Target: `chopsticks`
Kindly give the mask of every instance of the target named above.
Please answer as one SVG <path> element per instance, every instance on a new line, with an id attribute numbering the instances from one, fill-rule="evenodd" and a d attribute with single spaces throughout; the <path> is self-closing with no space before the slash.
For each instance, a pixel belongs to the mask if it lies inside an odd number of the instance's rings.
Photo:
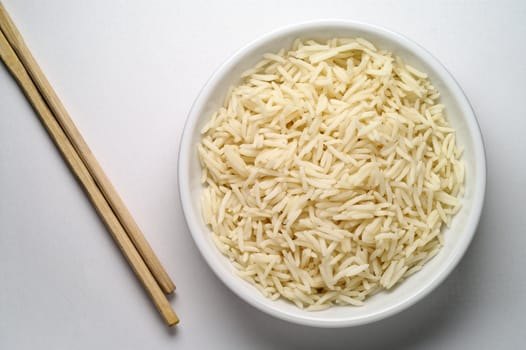
<path id="1" fill-rule="evenodd" d="M 55 117 L 63 129 L 65 133 L 91 174 L 120 221 L 157 281 L 165 293 L 171 293 L 175 290 L 175 286 L 161 264 L 121 199 L 95 158 L 67 112 L 25 44 L 20 34 L 4 8 L 0 2 L 0 28 L 30 76 Z"/>
<path id="2" fill-rule="evenodd" d="M 0 2 L 0 57 L 22 89 L 73 172 L 79 181 L 122 252 L 148 293 L 167 324 L 171 326 L 179 322 L 164 293 L 171 293 L 175 290 L 175 286 L 164 269 L 119 196 L 93 155 L 49 83 L 34 59 L 4 7 Z"/>

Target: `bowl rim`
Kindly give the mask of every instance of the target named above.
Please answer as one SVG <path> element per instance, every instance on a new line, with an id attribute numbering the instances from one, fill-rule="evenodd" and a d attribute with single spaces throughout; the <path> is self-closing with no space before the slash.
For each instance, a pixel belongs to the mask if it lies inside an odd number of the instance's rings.
<path id="1" fill-rule="evenodd" d="M 252 306 L 274 317 L 294 323 L 308 326 L 329 328 L 358 326 L 384 319 L 404 310 L 418 302 L 444 281 L 461 260 L 475 235 L 482 211 L 486 188 L 486 154 L 481 130 L 472 107 L 466 95 L 456 80 L 443 64 L 428 51 L 417 43 L 401 34 L 381 26 L 359 21 L 335 19 L 319 19 L 296 23 L 276 29 L 256 38 L 240 48 L 219 66 L 204 85 L 192 105 L 185 122 L 181 138 L 178 156 L 178 182 L 179 196 L 184 217 L 192 237 L 200 253 L 214 273 L 233 293 Z M 188 184 L 190 180 L 186 170 L 192 153 L 191 135 L 199 118 L 198 110 L 206 101 L 216 82 L 249 52 L 281 36 L 295 32 L 324 27 L 339 27 L 373 33 L 407 49 L 431 66 L 444 81 L 459 104 L 464 119 L 473 138 L 475 166 L 475 172 L 478 180 L 475 185 L 472 206 L 464 230 L 466 238 L 458 241 L 445 267 L 425 285 L 401 301 L 375 313 L 353 318 L 324 319 L 306 316 L 302 317 L 281 311 L 277 308 L 270 308 L 252 296 L 247 295 L 236 289 L 231 275 L 226 275 L 216 264 L 215 260 L 206 251 L 207 241 L 197 232 L 192 213 L 192 200 Z"/>

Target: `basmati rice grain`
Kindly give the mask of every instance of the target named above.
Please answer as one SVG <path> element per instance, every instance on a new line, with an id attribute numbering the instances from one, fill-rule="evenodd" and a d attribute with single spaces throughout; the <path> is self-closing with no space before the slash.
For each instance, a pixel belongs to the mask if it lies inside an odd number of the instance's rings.
<path id="1" fill-rule="evenodd" d="M 428 260 L 438 253 L 445 239 L 441 232 L 442 225 L 451 226 L 452 217 L 461 209 L 466 169 L 461 159 L 463 148 L 458 146 L 454 128 L 449 125 L 437 91 L 429 81 L 426 73 L 404 63 L 401 59 L 361 38 L 335 38 L 322 43 L 297 39 L 291 49 L 263 55 L 263 59 L 241 76 L 241 83 L 228 89 L 223 107 L 214 112 L 201 130 L 202 138 L 197 150 L 202 170 L 201 208 L 204 221 L 211 229 L 212 239 L 217 247 L 232 263 L 239 275 L 272 300 L 283 298 L 308 311 L 323 310 L 333 305 L 362 305 L 366 299 L 384 289 L 389 289 L 420 270 Z"/>

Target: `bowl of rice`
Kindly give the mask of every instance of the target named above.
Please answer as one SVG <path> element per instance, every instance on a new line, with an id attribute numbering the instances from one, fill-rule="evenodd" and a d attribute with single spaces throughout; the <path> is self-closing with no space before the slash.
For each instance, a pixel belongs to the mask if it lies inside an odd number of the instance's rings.
<path id="1" fill-rule="evenodd" d="M 328 20 L 298 24 L 275 31 L 252 42 L 237 52 L 214 73 L 195 101 L 185 124 L 180 147 L 178 170 L 180 196 L 185 218 L 196 245 L 215 274 L 237 295 L 253 306 L 275 317 L 300 324 L 321 327 L 348 327 L 380 320 L 413 305 L 441 283 L 459 262 L 475 234 L 484 200 L 486 168 L 482 136 L 473 111 L 464 93 L 447 70 L 426 50 L 403 36 L 373 25 L 347 21 Z"/>

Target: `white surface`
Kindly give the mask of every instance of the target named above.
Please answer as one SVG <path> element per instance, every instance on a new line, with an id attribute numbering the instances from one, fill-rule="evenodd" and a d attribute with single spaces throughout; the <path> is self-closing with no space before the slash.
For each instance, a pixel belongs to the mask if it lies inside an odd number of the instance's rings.
<path id="1" fill-rule="evenodd" d="M 526 190 L 526 122 L 524 115 L 526 68 L 523 62 L 526 51 L 526 3 L 518 1 L 470 2 L 404 2 L 326 1 L 206 2 L 72 1 L 3 0 L 41 66 L 179 288 L 172 302 L 182 322 L 174 331 L 166 329 L 26 101 L 2 65 L 0 69 L 0 349 L 121 349 L 194 349 L 212 347 L 218 349 L 335 348 L 339 347 L 433 349 L 519 348 L 526 340 L 523 329 L 526 304 L 525 204 Z M 452 275 L 433 293 L 413 307 L 386 320 L 359 328 L 332 330 L 296 326 L 267 316 L 234 296 L 210 271 L 194 246 L 183 219 L 177 192 L 176 159 L 182 125 L 195 96 L 215 68 L 240 46 L 271 29 L 304 20 L 331 17 L 362 20 L 391 28 L 417 41 L 443 62 L 463 87 L 476 112 L 485 138 L 488 162 L 488 182 L 486 200 L 479 229 L 468 252 Z"/>
<path id="2" fill-rule="evenodd" d="M 180 145 L 178 179 L 183 212 L 188 226 L 199 250 L 217 276 L 235 293 L 254 306 L 276 317 L 300 324 L 330 328 L 361 325 L 382 319 L 404 310 L 428 294 L 448 276 L 465 252 L 475 233 L 483 204 L 486 171 L 484 148 L 480 131 L 473 111 L 464 94 L 451 76 L 437 60 L 415 43 L 399 35 L 378 27 L 356 22 L 336 20 L 324 20 L 307 22 L 282 28 L 255 40 L 236 53 L 214 73 L 203 88 L 188 115 Z M 254 286 L 240 278 L 228 258 L 221 254 L 211 236 L 210 231 L 202 219 L 201 208 L 201 198 L 203 187 L 200 180 L 202 169 L 196 153 L 196 146 L 201 138 L 200 132 L 209 120 L 212 113 L 222 106 L 229 87 L 238 83 L 241 74 L 258 63 L 266 52 L 277 52 L 284 47 L 290 47 L 297 37 L 327 40 L 336 37 L 361 37 L 384 49 L 390 50 L 417 69 L 425 72 L 441 93 L 441 102 L 446 105 L 450 125 L 456 129 L 456 143 L 464 149 L 463 156 L 466 172 L 465 193 L 463 199 L 463 207 L 455 217 L 450 227 L 443 231 L 445 243 L 440 252 L 417 273 L 392 290 L 370 297 L 364 305 L 358 308 L 346 307 L 334 307 L 316 312 L 299 309 L 293 304 L 284 300 L 273 301 L 263 296 Z"/>

